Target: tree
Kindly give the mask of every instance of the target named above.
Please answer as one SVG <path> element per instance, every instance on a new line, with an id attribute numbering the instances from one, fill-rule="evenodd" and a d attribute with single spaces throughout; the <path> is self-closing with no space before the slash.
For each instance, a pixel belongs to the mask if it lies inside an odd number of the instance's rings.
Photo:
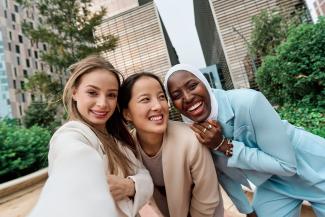
<path id="1" fill-rule="evenodd" d="M 275 49 L 281 42 L 285 40 L 287 36 L 288 26 L 287 22 L 278 12 L 274 11 L 270 12 L 263 10 L 259 15 L 253 16 L 252 20 L 253 22 L 254 28 L 251 34 L 251 52 L 257 57 L 262 58 L 266 56 L 266 55 L 275 54 Z"/>
<path id="2" fill-rule="evenodd" d="M 270 55 L 265 57 L 263 62 L 257 73 L 257 81 L 261 89 L 268 98 L 273 102 L 281 105 L 285 103 L 296 103 L 298 102 L 305 105 L 310 105 L 325 109 L 325 19 L 321 17 L 317 24 L 302 24 L 290 30 L 286 41 L 281 44 L 276 50 L 276 54 L 274 56 Z"/>
<path id="3" fill-rule="evenodd" d="M 36 43 L 41 42 L 47 44 L 48 49 L 42 52 L 40 56 L 42 60 L 46 62 L 58 77 L 62 76 L 63 74 L 71 64 L 91 54 L 114 49 L 117 42 L 117 38 L 113 36 L 108 36 L 100 38 L 94 38 L 93 33 L 94 27 L 100 24 L 106 12 L 103 8 L 99 11 L 94 13 L 90 12 L 91 0 L 16 0 L 27 9 L 32 8 L 36 8 L 39 14 L 39 25 L 33 25 L 26 21 L 23 24 L 23 33 Z M 47 82 L 50 81 L 42 78 L 46 72 L 35 73 L 35 77 L 31 76 L 28 87 L 33 87 L 32 90 L 36 90 L 42 92 L 45 86 L 56 87 L 50 93 L 57 97 L 57 84 L 49 85 L 49 83 L 42 83 L 41 81 Z M 58 85 L 62 82 L 55 81 Z M 51 91 L 48 87 L 46 91 Z"/>
<path id="4" fill-rule="evenodd" d="M 29 105 L 29 106 L 25 113 L 23 120 L 24 125 L 28 128 L 29 128 L 35 125 L 52 130 L 54 130 L 55 127 L 61 123 L 57 123 L 55 116 L 56 116 L 56 106 L 52 104 L 48 104 L 43 102 L 34 102 Z"/>

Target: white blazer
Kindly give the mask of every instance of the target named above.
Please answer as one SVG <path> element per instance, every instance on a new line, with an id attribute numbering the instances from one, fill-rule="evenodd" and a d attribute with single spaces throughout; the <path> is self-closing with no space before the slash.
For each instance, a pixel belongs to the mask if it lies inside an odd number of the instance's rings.
<path id="1" fill-rule="evenodd" d="M 39 199 L 36 205 L 28 217 L 123 217 L 131 217 L 138 216 L 138 210 L 151 198 L 153 191 L 153 184 L 149 173 L 136 158 L 130 149 L 122 147 L 118 142 L 119 148 L 126 153 L 131 161 L 135 164 L 134 171 L 134 175 L 129 177 L 135 182 L 135 187 L 136 193 L 133 200 L 127 198 L 116 203 L 116 208 L 110 193 L 107 181 L 107 174 L 109 174 L 107 159 L 102 150 L 100 141 L 93 131 L 86 125 L 79 121 L 69 121 L 58 129 L 51 138 L 48 157 L 49 163 L 49 177 L 45 184 Z"/>

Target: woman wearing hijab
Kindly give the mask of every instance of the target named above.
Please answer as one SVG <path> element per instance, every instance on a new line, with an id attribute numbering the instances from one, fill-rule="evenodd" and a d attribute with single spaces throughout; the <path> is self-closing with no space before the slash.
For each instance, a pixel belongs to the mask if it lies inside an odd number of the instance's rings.
<path id="1" fill-rule="evenodd" d="M 286 121 L 282 120 L 265 97 L 259 92 L 247 89 L 240 89 L 228 91 L 213 89 L 209 86 L 208 82 L 200 71 L 188 65 L 178 64 L 170 69 L 166 75 L 164 85 L 174 105 L 181 113 L 185 122 L 192 123 L 191 127 L 200 142 L 210 148 L 219 172 L 219 181 L 240 212 L 244 213 L 248 216 L 271 217 L 286 217 L 299 216 L 303 200 L 309 201 L 317 217 L 325 217 L 325 142 L 324 138 L 319 137 L 292 125 Z M 253 203 L 251 207 L 240 185 L 250 187 L 249 180 L 256 186 Z"/>

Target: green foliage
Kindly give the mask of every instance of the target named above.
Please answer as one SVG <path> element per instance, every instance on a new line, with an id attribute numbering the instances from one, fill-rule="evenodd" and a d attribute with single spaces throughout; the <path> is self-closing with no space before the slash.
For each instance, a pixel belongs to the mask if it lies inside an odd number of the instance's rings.
<path id="1" fill-rule="evenodd" d="M 284 106 L 279 108 L 278 111 L 282 119 L 288 120 L 290 123 L 295 125 L 296 126 L 305 128 L 308 131 L 315 134 L 325 138 L 325 111 L 324 109 L 316 108 L 312 108 L 307 106 L 303 106 L 295 104 L 285 104 Z"/>
<path id="2" fill-rule="evenodd" d="M 280 43 L 286 39 L 287 35 L 288 25 L 285 19 L 278 13 L 274 11 L 270 12 L 263 10 L 259 15 L 253 16 L 252 20 L 254 28 L 251 34 L 251 51 L 255 56 L 264 58 L 264 56 L 275 53 L 275 49 Z"/>
<path id="3" fill-rule="evenodd" d="M 91 5 L 91 0 L 68 1 L 66 0 L 17 0 L 24 8 L 38 11 L 39 17 L 39 25 L 32 25 L 26 20 L 22 26 L 24 34 L 35 42 L 40 42 L 44 43 L 48 46 L 47 50 L 41 53 L 41 59 L 50 65 L 57 75 L 62 76 L 65 71 L 70 65 L 91 54 L 98 53 L 105 50 L 111 50 L 115 48 L 117 42 L 117 38 L 113 36 L 107 36 L 96 39 L 93 35 L 93 31 L 94 27 L 100 24 L 106 12 L 103 8 L 99 12 L 92 13 L 89 9 Z M 50 80 L 45 79 L 37 73 L 29 79 L 29 87 L 33 90 L 45 91 L 52 90 L 51 88 L 45 88 Z M 54 81 L 53 88 L 53 95 L 58 100 L 56 85 L 61 82 Z M 48 95 L 47 91 L 45 94 Z"/>
<path id="4" fill-rule="evenodd" d="M 29 128 L 35 125 L 45 128 L 50 129 L 48 130 L 54 131 L 57 126 L 60 125 L 60 121 L 56 121 L 56 106 L 52 106 L 45 103 L 39 102 L 32 102 L 25 113 L 25 115 L 23 118 L 23 122 L 26 127 Z"/>
<path id="5" fill-rule="evenodd" d="M 325 107 L 325 19 L 321 19 L 317 24 L 302 24 L 290 30 L 288 36 L 287 40 L 278 47 L 274 56 L 266 56 L 262 64 L 257 73 L 257 83 L 264 94 L 273 102 L 281 105 L 285 103 L 295 103 L 299 101 L 305 104 L 308 104 L 314 107 Z"/>
<path id="6" fill-rule="evenodd" d="M 0 183 L 10 180 L 37 170 L 47 166 L 47 159 L 48 143 L 50 139 L 51 135 L 49 131 L 45 129 L 35 126 L 28 129 L 24 128 L 12 123 L 8 123 L 7 121 L 0 121 Z"/>
<path id="7" fill-rule="evenodd" d="M 62 91 L 63 87 L 60 83 L 56 81 L 52 81 L 51 77 L 44 72 L 35 72 L 35 74 L 29 78 L 27 83 L 26 85 L 26 89 L 34 93 L 35 94 L 43 95 L 46 99 L 53 102 L 58 100 L 58 97 L 62 95 Z"/>

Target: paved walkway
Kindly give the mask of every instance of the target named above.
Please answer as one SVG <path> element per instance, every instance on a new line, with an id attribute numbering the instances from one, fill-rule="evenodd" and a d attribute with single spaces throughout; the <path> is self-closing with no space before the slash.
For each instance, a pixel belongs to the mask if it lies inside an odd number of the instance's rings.
<path id="1" fill-rule="evenodd" d="M 36 202 L 41 191 L 41 185 L 40 187 L 24 194 L 24 195 L 16 198 L 4 203 L 0 204 L 0 217 L 26 217 L 29 212 Z M 229 198 L 225 194 L 223 191 L 224 206 L 225 208 L 225 217 L 245 217 L 245 215 L 239 213 L 234 206 Z M 153 217 L 152 210 L 148 207 L 144 207 L 141 211 L 141 216 L 144 217 Z M 310 208 L 304 208 L 302 214 L 303 212 L 302 217 L 316 217 L 312 212 Z"/>

